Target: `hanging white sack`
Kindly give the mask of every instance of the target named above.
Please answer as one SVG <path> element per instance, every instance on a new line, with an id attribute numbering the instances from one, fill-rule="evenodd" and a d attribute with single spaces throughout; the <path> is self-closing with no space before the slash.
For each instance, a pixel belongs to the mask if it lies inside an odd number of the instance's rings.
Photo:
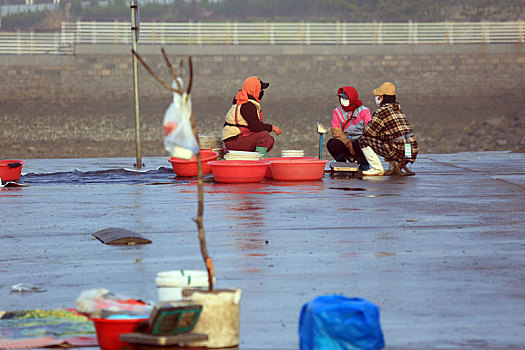
<path id="1" fill-rule="evenodd" d="M 173 93 L 173 101 L 168 108 L 165 113 L 163 125 L 165 137 L 164 142 L 165 149 L 174 157 L 188 160 L 192 158 L 199 152 L 199 148 L 191 126 L 191 112 L 192 108 L 190 95 L 185 92 L 180 95 L 177 93 Z M 178 87 L 176 81 L 173 81 L 172 85 L 173 89 Z M 183 86 L 183 82 L 181 78 L 177 78 L 181 87 Z"/>

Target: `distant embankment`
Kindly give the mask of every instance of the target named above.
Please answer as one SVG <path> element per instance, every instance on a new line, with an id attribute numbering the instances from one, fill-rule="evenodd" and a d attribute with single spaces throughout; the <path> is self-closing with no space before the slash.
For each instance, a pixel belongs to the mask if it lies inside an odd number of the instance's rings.
<path id="1" fill-rule="evenodd" d="M 278 139 L 278 148 L 302 148 L 312 153 L 316 148 L 315 122 L 319 120 L 329 127 L 332 109 L 337 105 L 336 91 L 339 86 L 354 85 L 365 105 L 375 109 L 371 91 L 385 80 L 395 82 L 397 95 L 422 144 L 422 151 L 426 153 L 498 149 L 517 150 L 525 148 L 525 115 L 522 102 L 525 91 L 525 60 L 523 44 L 491 44 L 487 45 L 368 45 L 336 46 L 165 46 L 174 66 L 182 58 L 193 56 L 195 77 L 192 97 L 195 115 L 202 133 L 220 133 L 222 119 L 234 95 L 246 77 L 256 75 L 271 84 L 263 100 L 264 120 L 281 126 L 286 133 Z M 117 156 L 134 154 L 134 112 L 133 105 L 132 60 L 129 47 L 120 45 L 77 46 L 75 56 L 0 56 L 1 100 L 0 121 L 5 127 L 0 132 L 2 151 L 28 157 L 43 157 L 41 148 L 29 145 L 39 142 L 53 157 L 72 156 Z M 143 68 L 139 67 L 140 98 L 145 155 L 163 155 L 160 126 L 164 111 L 170 102 L 171 94 L 157 83 Z M 172 82 L 160 52 L 160 46 L 139 46 L 139 52 L 156 72 L 166 81 Z"/>

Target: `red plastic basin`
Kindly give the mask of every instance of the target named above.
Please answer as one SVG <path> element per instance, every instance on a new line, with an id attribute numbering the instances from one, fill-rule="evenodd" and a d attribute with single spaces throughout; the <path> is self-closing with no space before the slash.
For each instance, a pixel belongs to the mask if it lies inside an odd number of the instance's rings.
<path id="1" fill-rule="evenodd" d="M 176 175 L 181 177 L 188 176 L 198 176 L 198 170 L 197 155 L 191 159 L 187 160 L 171 157 L 168 160 L 172 165 L 174 171 Z M 201 150 L 201 162 L 203 169 L 203 174 L 211 173 L 211 168 L 208 164 L 209 160 L 210 161 L 216 160 L 219 156 L 217 152 L 205 150 Z"/>
<path id="2" fill-rule="evenodd" d="M 3 182 L 8 181 L 18 181 L 21 175 L 22 167 L 26 162 L 22 160 L 0 160 L 0 177 Z"/>
<path id="3" fill-rule="evenodd" d="M 326 164 L 328 160 L 311 159 L 309 160 L 279 159 L 281 160 L 272 160 L 270 161 L 273 177 L 276 180 L 291 181 L 305 181 L 320 180 L 323 176 Z"/>
<path id="4" fill-rule="evenodd" d="M 264 160 L 268 161 L 269 162 L 273 160 L 316 160 L 319 158 L 313 157 L 276 157 L 274 158 L 265 158 Z M 265 178 L 272 179 L 273 179 L 272 169 L 270 163 L 267 167 L 267 169 L 265 174 Z"/>
<path id="5" fill-rule="evenodd" d="M 269 163 L 264 160 L 255 161 L 243 160 L 225 160 L 221 161 L 212 161 L 208 163 L 211 166 L 213 175 L 216 182 L 231 183 L 240 183 L 259 182 L 263 180 L 265 175 L 266 170 Z"/>
<path id="6" fill-rule="evenodd" d="M 99 347 L 103 350 L 120 350 L 122 346 L 128 345 L 128 343 L 119 341 L 119 336 L 122 334 L 132 333 L 139 322 L 148 320 L 148 318 L 134 319 L 96 319 L 91 319 L 94 323 Z"/>

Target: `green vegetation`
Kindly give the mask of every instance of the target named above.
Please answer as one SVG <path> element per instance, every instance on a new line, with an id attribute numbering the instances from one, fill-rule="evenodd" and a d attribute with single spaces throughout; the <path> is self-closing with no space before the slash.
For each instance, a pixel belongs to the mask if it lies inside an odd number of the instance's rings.
<path id="1" fill-rule="evenodd" d="M 331 21 L 362 22 L 380 21 L 387 22 L 404 22 L 408 21 L 423 22 L 456 21 L 499 21 L 523 19 L 525 3 L 523 0 L 358 0 L 220 0 L 216 1 L 204 0 L 174 0 L 172 4 L 150 3 L 140 3 L 140 20 L 145 21 L 245 21 L 300 21 L 327 22 Z M 65 0 L 60 3 L 68 9 L 63 14 L 63 20 L 74 20 L 78 18 L 83 20 L 110 21 L 116 20 L 130 21 L 129 0 L 110 0 L 106 1 L 92 0 L 89 6 L 83 8 L 80 0 Z M 26 14 L 8 15 L 2 18 L 2 30 L 35 28 L 46 14 Z"/>

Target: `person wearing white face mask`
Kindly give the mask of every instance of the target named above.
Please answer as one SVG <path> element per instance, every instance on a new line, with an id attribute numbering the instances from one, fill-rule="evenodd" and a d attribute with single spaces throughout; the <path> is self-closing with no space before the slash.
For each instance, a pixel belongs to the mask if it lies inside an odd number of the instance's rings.
<path id="1" fill-rule="evenodd" d="M 396 101 L 395 86 L 390 82 L 385 82 L 378 88 L 373 91 L 376 103 L 379 107 L 372 116 L 372 120 L 367 124 L 359 141 L 359 144 L 363 153 L 371 167 L 368 171 L 363 171 L 363 175 L 376 176 L 380 176 L 384 174 L 384 169 L 378 155 L 384 157 L 389 160 L 407 160 L 414 163 L 418 153 L 418 144 L 410 125 L 398 102 Z"/>
<path id="2" fill-rule="evenodd" d="M 375 96 L 375 102 L 378 107 L 382 106 L 381 105 L 381 102 L 383 98 L 383 96 Z"/>
<path id="3" fill-rule="evenodd" d="M 371 120 L 370 110 L 366 107 L 362 105 L 362 101 L 359 100 L 357 90 L 351 86 L 344 86 L 338 89 L 339 106 L 333 110 L 333 114 L 331 124 L 331 130 L 333 137 L 328 141 L 326 146 L 329 152 L 336 161 L 341 162 L 352 161 L 356 160 L 359 164 L 360 170 L 365 170 L 369 167 L 366 159 L 360 149 L 358 141 L 366 124 Z"/>

